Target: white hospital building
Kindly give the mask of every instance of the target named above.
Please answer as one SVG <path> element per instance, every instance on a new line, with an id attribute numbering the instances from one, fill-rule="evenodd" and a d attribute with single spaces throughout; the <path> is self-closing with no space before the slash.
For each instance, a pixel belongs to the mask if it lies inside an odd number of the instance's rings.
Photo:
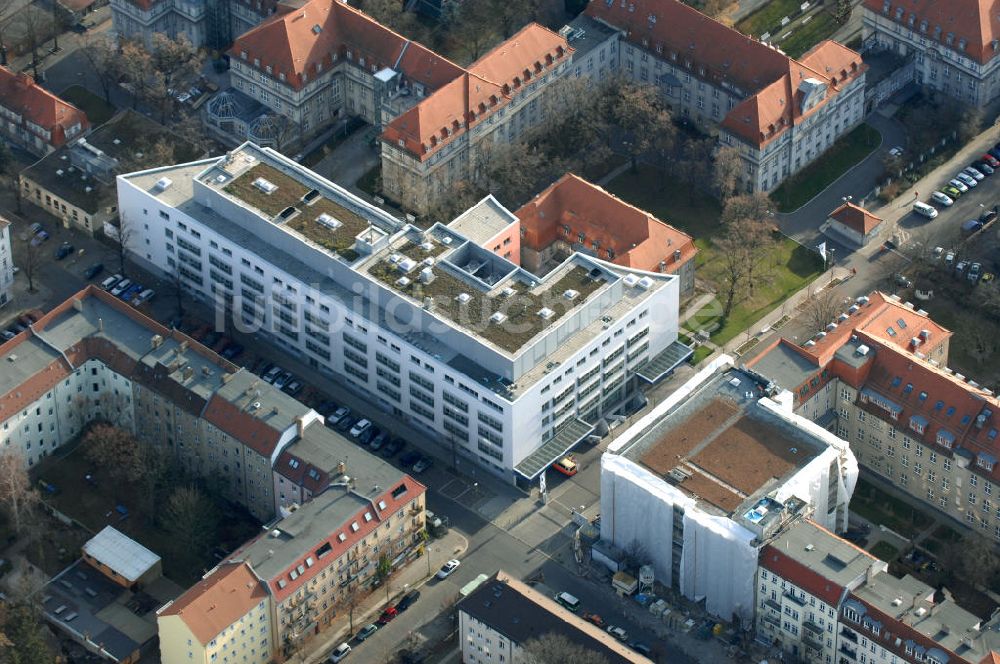
<path id="1" fill-rule="evenodd" d="M 518 219 L 489 196 L 449 224 L 421 229 L 394 218 L 276 152 L 247 143 L 226 156 L 119 176 L 118 191 L 121 215 L 134 229 L 130 251 L 137 260 L 162 273 L 176 273 L 193 296 L 227 309 L 239 325 L 256 324 L 264 337 L 370 399 L 373 404 L 423 429 L 451 453 L 474 461 L 500 476 L 526 483 L 596 428 L 602 419 L 628 406 L 644 384 L 657 382 L 691 353 L 677 342 L 678 277 L 627 269 L 577 253 L 540 278 L 499 255 L 519 242 Z"/>

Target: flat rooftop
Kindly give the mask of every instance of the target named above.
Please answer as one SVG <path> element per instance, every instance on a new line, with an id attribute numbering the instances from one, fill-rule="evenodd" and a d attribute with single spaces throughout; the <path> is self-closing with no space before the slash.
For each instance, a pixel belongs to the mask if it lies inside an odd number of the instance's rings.
<path id="1" fill-rule="evenodd" d="M 794 390 L 819 372 L 819 368 L 816 362 L 804 356 L 803 352 L 791 347 L 791 342 L 782 339 L 776 346 L 754 358 L 749 364 L 752 369 L 780 386 L 790 390 Z"/>
<path id="2" fill-rule="evenodd" d="M 772 547 L 830 581 L 844 588 L 853 581 L 864 576 L 873 563 L 879 562 L 874 556 L 807 519 L 799 519 L 768 544 Z"/>
<path id="3" fill-rule="evenodd" d="M 827 447 L 809 434 L 783 422 L 758 403 L 762 395 L 756 381 L 743 372 L 731 370 L 713 377 L 645 432 L 625 450 L 624 455 L 645 467 L 694 498 L 708 511 L 729 516 L 758 502 L 761 497 L 807 464 Z"/>
<path id="4" fill-rule="evenodd" d="M 505 230 L 513 223 L 518 221 L 517 217 L 497 202 L 492 197 L 488 197 L 480 203 L 468 209 L 448 224 L 449 228 L 480 246 L 486 247 L 486 243 Z"/>
<path id="5" fill-rule="evenodd" d="M 572 30 L 566 35 L 568 42 L 575 52 L 574 59 L 578 61 L 591 51 L 605 42 L 618 31 L 584 14 L 580 14 L 568 24 Z"/>
<path id="6" fill-rule="evenodd" d="M 318 421 L 306 427 L 304 435 L 284 450 L 301 460 L 335 476 L 337 465 L 343 461 L 346 474 L 355 480 L 355 487 L 362 492 L 369 492 L 375 487 L 387 488 L 404 480 L 405 474 L 385 460 L 328 428 Z"/>

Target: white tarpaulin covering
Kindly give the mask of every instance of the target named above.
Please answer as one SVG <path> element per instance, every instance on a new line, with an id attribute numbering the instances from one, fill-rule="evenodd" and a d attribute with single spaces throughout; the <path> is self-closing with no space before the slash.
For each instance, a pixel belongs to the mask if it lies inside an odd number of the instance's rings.
<path id="1" fill-rule="evenodd" d="M 684 544 L 681 565 L 680 588 L 683 595 L 693 599 L 705 597 L 706 610 L 712 614 L 728 620 L 735 614 L 742 619 L 752 620 L 754 613 L 754 584 L 757 565 L 759 544 L 753 543 L 755 534 L 726 517 L 709 515 L 697 509 L 685 511 L 684 522 Z"/>

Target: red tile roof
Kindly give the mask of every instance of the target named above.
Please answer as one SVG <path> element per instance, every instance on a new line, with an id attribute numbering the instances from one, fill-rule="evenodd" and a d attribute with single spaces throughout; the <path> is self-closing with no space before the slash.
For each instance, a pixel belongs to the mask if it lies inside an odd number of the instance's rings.
<path id="1" fill-rule="evenodd" d="M 830 218 L 835 220 L 847 227 L 863 235 L 867 235 L 884 220 L 863 208 L 850 202 L 846 202 L 831 213 Z"/>
<path id="2" fill-rule="evenodd" d="M 381 25 L 370 17 L 338 0 L 310 0 L 298 8 L 278 4 L 278 13 L 236 39 L 229 53 L 231 57 L 274 78 L 283 75 L 287 84 L 297 90 L 322 75 L 340 61 L 349 60 L 373 72 L 386 67 L 397 68 L 409 79 L 435 89 L 460 76 L 464 71 L 451 61 Z"/>
<path id="3" fill-rule="evenodd" d="M 159 612 L 159 616 L 179 616 L 202 645 L 207 645 L 223 631 L 237 621 L 267 597 L 265 586 L 256 577 L 248 565 L 240 563 L 223 563 Z"/>
<path id="4" fill-rule="evenodd" d="M 899 0 L 864 0 L 864 7 L 872 12 L 882 15 L 899 24 L 902 28 L 927 39 L 930 48 L 945 48 L 970 58 L 981 64 L 989 62 L 1000 49 L 996 41 L 1000 38 L 1000 17 L 992 0 L 951 0 L 944 2 L 937 0 L 908 0 L 904 3 Z M 898 9 L 903 9 L 902 15 L 896 19 Z"/>
<path id="5" fill-rule="evenodd" d="M 67 131 L 79 124 L 78 136 L 89 127 L 88 119 L 83 111 L 38 85 L 28 74 L 16 74 L 6 67 L 0 65 L 0 104 L 23 117 L 26 122 L 34 123 L 51 134 L 46 142 L 55 147 L 63 145 L 67 139 Z"/>
<path id="6" fill-rule="evenodd" d="M 382 136 L 383 140 L 403 148 L 423 161 L 439 148 L 504 106 L 537 78 L 544 76 L 552 69 L 566 60 L 572 51 L 565 38 L 536 23 L 531 23 L 483 56 L 456 78 L 427 98 L 392 121 L 386 128 Z"/>
<path id="7" fill-rule="evenodd" d="M 666 261 L 666 272 L 674 273 L 695 256 L 697 250 L 691 237 L 642 210 L 627 203 L 600 187 L 572 174 L 566 174 L 517 211 L 523 234 L 521 244 L 539 252 L 561 238 L 571 243 L 578 243 L 578 234 L 583 233 L 588 244 L 598 241 L 602 259 L 607 257 L 606 250 L 611 249 L 614 257 L 608 259 L 619 265 L 649 271 L 659 271 L 660 261 Z M 675 252 L 681 252 L 675 260 Z"/>

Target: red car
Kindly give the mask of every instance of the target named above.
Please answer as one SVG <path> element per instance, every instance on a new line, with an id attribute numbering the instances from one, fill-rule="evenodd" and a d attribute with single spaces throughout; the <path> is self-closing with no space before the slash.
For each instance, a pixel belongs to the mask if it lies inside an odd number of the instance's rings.
<path id="1" fill-rule="evenodd" d="M 984 161 L 994 168 L 1000 167 L 1000 160 L 993 156 L 987 153 L 988 154 L 984 154 L 979 158 Z"/>
<path id="2" fill-rule="evenodd" d="M 384 610 L 376 622 L 381 625 L 385 625 L 394 619 L 398 614 L 397 609 L 393 607 L 389 607 Z"/>

